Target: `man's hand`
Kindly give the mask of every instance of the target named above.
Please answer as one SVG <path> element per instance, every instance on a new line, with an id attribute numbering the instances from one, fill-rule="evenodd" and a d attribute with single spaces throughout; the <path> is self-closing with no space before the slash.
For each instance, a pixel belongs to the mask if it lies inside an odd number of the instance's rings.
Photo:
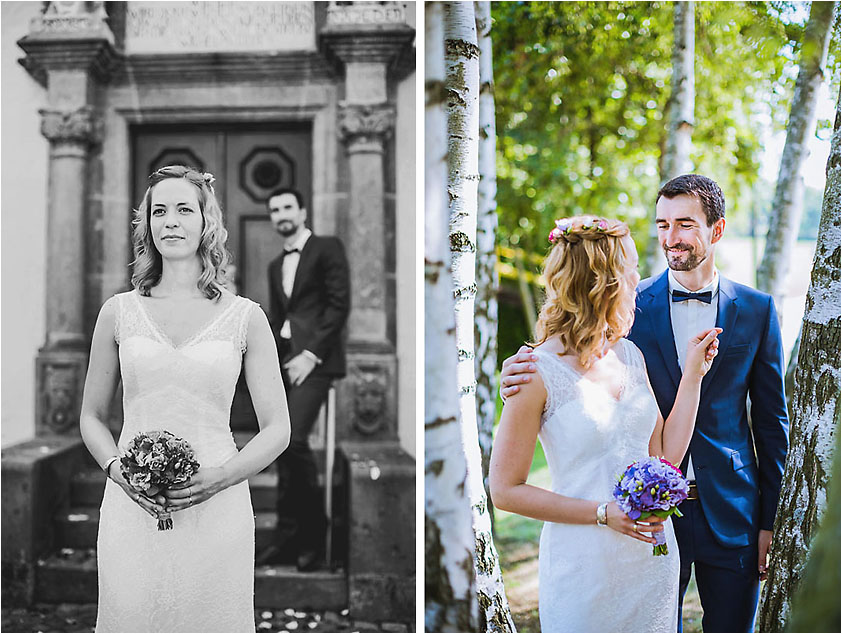
<path id="1" fill-rule="evenodd" d="M 531 373 L 535 373 L 537 369 L 534 363 L 538 358 L 530 347 L 525 345 L 520 348 L 516 354 L 506 359 L 502 364 L 501 377 L 500 381 L 501 385 L 500 389 L 501 395 L 504 400 L 508 397 L 517 393 L 520 389 L 518 384 L 531 381 Z"/>
<path id="2" fill-rule="evenodd" d="M 284 364 L 290 380 L 294 386 L 300 385 L 310 374 L 315 368 L 317 364 L 315 360 L 309 355 L 302 352 L 297 355 Z"/>
<path id="3" fill-rule="evenodd" d="M 766 530 L 760 530 L 758 537 L 758 568 L 761 582 L 767 578 L 768 568 L 768 556 L 772 540 L 772 531 Z"/>

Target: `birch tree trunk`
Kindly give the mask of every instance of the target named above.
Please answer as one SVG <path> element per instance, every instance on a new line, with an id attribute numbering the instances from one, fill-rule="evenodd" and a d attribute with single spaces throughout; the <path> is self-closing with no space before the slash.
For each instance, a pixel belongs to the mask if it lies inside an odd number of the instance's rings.
<path id="1" fill-rule="evenodd" d="M 810 561 L 805 568 L 804 576 L 799 589 L 794 598 L 792 611 L 787 628 L 787 632 L 842 632 L 842 612 L 839 600 L 842 584 L 840 577 L 840 518 L 840 457 L 838 447 L 834 454 L 832 472 L 828 494 L 828 505 L 817 534 L 811 547 Z"/>
<path id="2" fill-rule="evenodd" d="M 449 216 L 447 192 L 447 117 L 445 109 L 443 7 L 441 3 L 425 3 L 425 259 L 425 630 L 436 632 L 476 632 L 478 614 L 473 569 L 474 537 L 469 499 L 466 486 L 467 466 L 463 450 L 457 390 L 457 363 L 448 226 Z"/>
<path id="3" fill-rule="evenodd" d="M 477 244 L 477 296 L 475 304 L 476 347 L 477 409 L 478 436 L 482 462 L 482 475 L 493 530 L 494 518 L 488 484 L 488 473 L 496 412 L 497 327 L 498 321 L 497 295 L 499 284 L 497 271 L 496 240 L 497 221 L 496 204 L 496 130 L 494 105 L 490 1 L 474 2 L 479 51 L 479 131 L 478 166 L 480 178 L 478 185 Z"/>
<path id="4" fill-rule="evenodd" d="M 691 171 L 690 153 L 692 148 L 692 133 L 694 126 L 695 92 L 694 62 L 695 38 L 694 1 L 682 2 L 673 2 L 674 10 L 674 43 L 672 55 L 672 65 L 673 69 L 670 98 L 666 109 L 669 114 L 665 147 L 661 162 L 661 185 L 673 178 Z M 664 269 L 666 264 L 658 242 L 656 223 L 651 222 L 647 252 L 648 275 L 652 275 Z"/>
<path id="5" fill-rule="evenodd" d="M 449 2 L 444 5 L 445 56 L 448 123 L 448 192 L 450 199 L 450 242 L 456 324 L 457 369 L 463 444 L 468 468 L 467 487 L 471 503 L 476 544 L 474 555 L 479 607 L 479 631 L 513 631 L 514 627 L 509 610 L 496 551 L 491 534 L 491 523 L 482 475 L 482 467 L 477 428 L 476 389 L 473 319 L 476 291 L 476 250 L 478 189 L 479 81 L 479 52 L 473 2 Z"/>
<path id="6" fill-rule="evenodd" d="M 827 179 L 815 254 L 802 327 L 802 338 L 795 381 L 795 403 L 790 432 L 790 444 L 775 524 L 769 574 L 762 596 L 760 630 L 766 632 L 782 632 L 789 617 L 792 598 L 799 587 L 814 532 L 822 517 L 827 501 L 826 490 L 836 438 L 840 411 L 840 263 L 840 106 L 837 101 L 834 131 L 827 167 Z"/>
<path id="7" fill-rule="evenodd" d="M 792 249 L 797 236 L 803 209 L 803 179 L 801 175 L 801 167 L 809 152 L 807 145 L 810 136 L 814 133 L 817 98 L 823 79 L 823 68 L 826 62 L 832 27 L 835 3 L 814 1 L 811 6 L 810 17 L 804 33 L 798 74 L 787 127 L 787 134 L 771 209 L 771 216 L 763 256 L 756 275 L 758 289 L 773 295 L 780 317 L 785 282 L 789 268 Z"/>

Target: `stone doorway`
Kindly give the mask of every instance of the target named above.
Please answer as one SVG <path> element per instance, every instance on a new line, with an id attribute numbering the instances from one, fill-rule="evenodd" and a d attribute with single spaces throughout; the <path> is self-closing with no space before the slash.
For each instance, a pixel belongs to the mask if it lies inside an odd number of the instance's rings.
<path id="1" fill-rule="evenodd" d="M 294 123 L 176 125 L 133 126 L 131 130 L 133 187 L 132 205 L 138 205 L 147 185 L 147 176 L 160 167 L 173 164 L 185 164 L 214 174 L 214 187 L 221 205 L 229 234 L 228 245 L 235 271 L 233 279 L 237 293 L 258 302 L 265 311 L 269 310 L 267 270 L 269 263 L 282 249 L 281 239 L 272 228 L 265 210 L 265 201 L 271 191 L 279 187 L 293 187 L 302 193 L 308 210 L 312 210 L 312 129 L 310 122 Z M 257 430 L 257 422 L 244 379 L 241 374 L 232 408 L 231 426 L 241 445 Z"/>

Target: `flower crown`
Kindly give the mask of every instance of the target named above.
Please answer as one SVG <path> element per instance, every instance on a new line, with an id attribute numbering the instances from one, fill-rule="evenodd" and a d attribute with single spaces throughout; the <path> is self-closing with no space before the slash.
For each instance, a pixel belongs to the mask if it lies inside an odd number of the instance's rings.
<path id="1" fill-rule="evenodd" d="M 201 174 L 201 175 L 203 179 L 208 186 L 212 186 L 215 181 L 215 177 L 209 172 L 205 172 Z"/>
<path id="2" fill-rule="evenodd" d="M 568 236 L 574 228 L 573 220 L 568 218 L 555 220 L 555 227 L 549 232 L 548 241 L 555 244 L 562 236 Z M 608 231 L 609 227 L 608 223 L 605 219 L 585 218 L 579 228 L 583 230 L 593 229 L 602 233 Z"/>

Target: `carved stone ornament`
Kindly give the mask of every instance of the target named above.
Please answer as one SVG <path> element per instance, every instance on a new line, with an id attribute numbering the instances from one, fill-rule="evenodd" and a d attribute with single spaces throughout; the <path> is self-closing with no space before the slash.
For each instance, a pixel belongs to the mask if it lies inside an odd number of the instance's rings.
<path id="1" fill-rule="evenodd" d="M 387 408 L 387 389 L 388 381 L 382 369 L 376 368 L 358 368 L 353 384 L 354 396 L 354 428 L 365 435 L 373 434 L 383 427 Z"/>
<path id="2" fill-rule="evenodd" d="M 87 106 L 76 110 L 70 111 L 43 109 L 38 112 L 42 115 L 41 128 L 41 134 L 53 143 L 66 142 L 74 142 L 82 144 L 92 144 L 98 141 L 100 136 L 100 127 L 91 107 Z"/>
<path id="3" fill-rule="evenodd" d="M 406 24 L 405 8 L 402 4 L 395 2 L 330 2 L 328 9 L 326 22 L 328 26 L 343 25 L 396 24 Z"/>
<path id="4" fill-rule="evenodd" d="M 104 1 L 54 1 L 44 3 L 46 7 L 43 13 L 30 22 L 30 35 L 47 34 L 63 34 L 72 35 L 76 33 L 83 33 L 88 34 L 95 33 L 107 39 L 113 44 L 113 35 L 107 23 L 107 15 Z"/>
<path id="5" fill-rule="evenodd" d="M 373 145 L 382 147 L 382 143 L 390 137 L 394 129 L 395 123 L 395 110 L 390 106 L 345 106 L 340 110 L 338 127 L 340 136 L 344 142 L 348 144 L 350 149 L 357 145 Z"/>
<path id="6" fill-rule="evenodd" d="M 78 424 L 78 414 L 77 399 L 78 385 L 77 366 L 48 366 L 45 368 L 43 394 L 44 404 L 42 426 L 52 432 L 61 434 L 67 432 Z"/>

